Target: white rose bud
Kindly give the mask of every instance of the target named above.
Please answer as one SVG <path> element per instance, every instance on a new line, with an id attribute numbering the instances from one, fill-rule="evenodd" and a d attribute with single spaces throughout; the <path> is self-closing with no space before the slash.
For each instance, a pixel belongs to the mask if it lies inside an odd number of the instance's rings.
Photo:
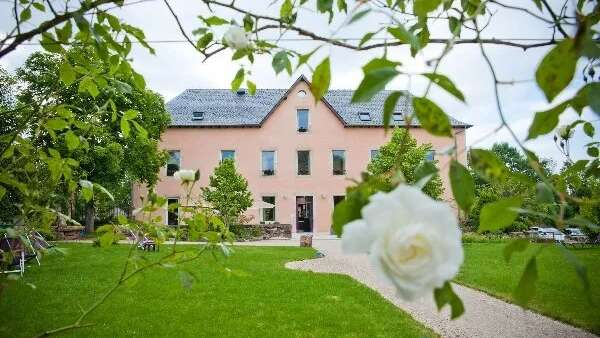
<path id="1" fill-rule="evenodd" d="M 463 260 L 463 252 L 461 240 L 461 234 L 456 217 L 447 203 L 434 200 L 415 187 L 405 185 L 401 185 L 389 193 L 378 193 L 372 196 L 369 203 L 362 210 L 363 219 L 353 221 L 345 225 L 342 237 L 342 247 L 345 253 L 368 253 L 371 261 L 378 273 L 395 286 L 400 297 L 406 300 L 412 300 L 432 292 L 435 288 L 442 287 L 445 281 L 452 279 L 458 272 Z"/>
<path id="2" fill-rule="evenodd" d="M 565 126 L 560 127 L 558 131 L 558 135 L 559 135 L 561 139 L 566 140 L 570 139 L 573 136 L 574 130 L 568 126 L 565 125 Z"/>
<path id="3" fill-rule="evenodd" d="M 236 25 L 232 25 L 225 34 L 223 38 L 226 45 L 235 50 L 248 48 L 250 45 L 250 41 L 248 35 L 245 30 L 241 27 Z"/>
<path id="4" fill-rule="evenodd" d="M 192 183 L 196 181 L 197 179 L 196 175 L 197 171 L 191 170 L 187 170 L 183 169 L 174 173 L 174 177 L 179 180 L 183 183 Z"/>

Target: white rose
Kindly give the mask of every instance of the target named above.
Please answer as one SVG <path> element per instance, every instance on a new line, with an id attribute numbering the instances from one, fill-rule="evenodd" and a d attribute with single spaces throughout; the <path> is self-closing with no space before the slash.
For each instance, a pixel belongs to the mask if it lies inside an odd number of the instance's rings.
<path id="1" fill-rule="evenodd" d="M 445 281 L 452 279 L 458 272 L 463 260 L 463 251 L 461 241 L 461 234 L 456 217 L 447 203 L 434 200 L 415 187 L 405 185 L 401 185 L 389 193 L 378 193 L 372 196 L 369 203 L 362 210 L 363 219 L 353 221 L 345 225 L 342 236 L 342 247 L 345 253 L 368 253 L 371 261 L 378 272 L 395 286 L 401 298 L 411 300 L 432 292 L 436 288 L 441 287 Z"/>
<path id="2" fill-rule="evenodd" d="M 242 49 L 250 47 L 250 43 L 247 32 L 241 27 L 236 25 L 232 25 L 227 31 L 223 37 L 224 41 L 230 48 L 235 49 Z"/>
<path id="3" fill-rule="evenodd" d="M 174 177 L 184 183 L 188 183 L 195 182 L 196 180 L 196 175 L 197 171 L 191 170 L 187 170 L 183 169 L 174 173 Z"/>

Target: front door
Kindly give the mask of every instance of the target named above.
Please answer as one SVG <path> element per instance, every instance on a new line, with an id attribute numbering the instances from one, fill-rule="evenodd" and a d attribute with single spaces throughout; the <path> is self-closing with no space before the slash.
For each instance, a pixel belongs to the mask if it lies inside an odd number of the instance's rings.
<path id="1" fill-rule="evenodd" d="M 296 196 L 296 228 L 297 232 L 313 232 L 313 200 L 312 196 Z"/>

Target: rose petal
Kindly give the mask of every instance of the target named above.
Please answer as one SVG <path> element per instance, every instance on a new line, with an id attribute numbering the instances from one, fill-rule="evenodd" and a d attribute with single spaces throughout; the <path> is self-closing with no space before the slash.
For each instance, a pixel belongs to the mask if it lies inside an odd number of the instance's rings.
<path id="1" fill-rule="evenodd" d="M 354 254 L 359 253 L 368 253 L 373 242 L 372 237 L 373 239 L 372 233 L 367 225 L 367 223 L 359 219 L 346 224 L 343 229 L 343 232 L 341 237 L 342 243 L 342 249 L 344 253 Z"/>

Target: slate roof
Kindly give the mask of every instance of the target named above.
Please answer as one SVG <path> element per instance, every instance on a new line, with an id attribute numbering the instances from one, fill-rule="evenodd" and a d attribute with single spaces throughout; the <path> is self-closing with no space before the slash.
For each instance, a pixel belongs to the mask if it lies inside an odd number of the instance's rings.
<path id="1" fill-rule="evenodd" d="M 257 89 L 255 96 L 247 93 L 240 94 L 227 89 L 187 89 L 167 103 L 166 107 L 171 115 L 171 127 L 259 127 L 269 115 L 289 93 L 289 89 Z M 383 104 L 390 91 L 381 91 L 369 102 L 351 104 L 352 90 L 330 90 L 323 100 L 338 116 L 341 122 L 347 127 L 383 127 Z M 407 96 L 401 96 L 395 109 L 397 113 L 412 114 L 412 106 Z M 472 126 L 450 117 L 451 123 L 454 127 L 463 128 L 468 128 Z M 358 114 L 362 112 L 368 112 L 371 116 L 371 121 L 361 121 Z M 204 112 L 203 120 L 192 120 L 193 112 Z M 410 124 L 416 126 L 420 125 L 414 117 Z M 306 80 L 302 75 L 297 81 Z M 404 122 L 391 122 L 397 124 L 404 124 Z"/>

